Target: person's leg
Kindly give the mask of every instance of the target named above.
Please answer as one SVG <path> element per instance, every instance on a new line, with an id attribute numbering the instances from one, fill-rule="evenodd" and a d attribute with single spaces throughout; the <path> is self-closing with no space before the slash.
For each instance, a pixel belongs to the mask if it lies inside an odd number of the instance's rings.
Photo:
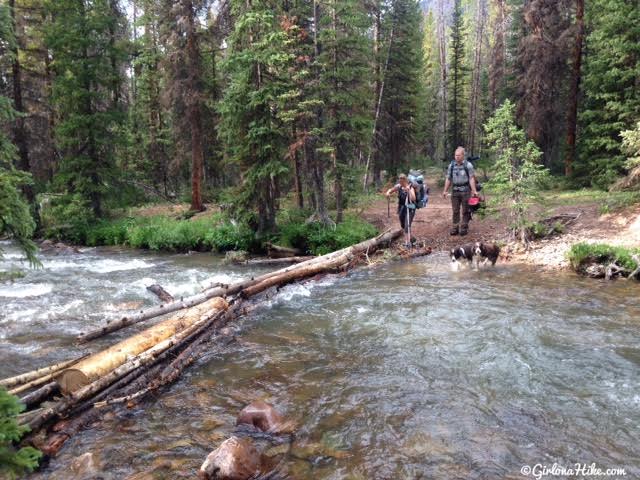
<path id="1" fill-rule="evenodd" d="M 398 210 L 398 214 L 401 228 L 402 228 L 405 233 L 407 232 L 406 217 L 406 211 L 405 207 L 400 207 Z"/>
<path id="2" fill-rule="evenodd" d="M 470 196 L 470 191 L 463 193 L 465 194 L 461 196 L 462 214 L 463 219 L 460 231 L 460 235 L 466 235 L 468 231 L 469 222 L 471 217 L 471 213 L 470 208 L 468 203 Z"/>
<path id="3" fill-rule="evenodd" d="M 412 209 L 411 208 L 409 217 L 410 227 L 411 227 L 416 213 L 416 209 Z M 411 237 L 409 240 L 412 245 L 415 241 L 415 236 L 414 236 L 412 231 L 410 231 Z"/>
<path id="4" fill-rule="evenodd" d="M 460 201 L 458 192 L 452 191 L 451 197 L 452 211 L 452 220 L 453 224 L 450 232 L 452 236 L 453 235 L 457 235 L 459 231 L 458 225 L 460 221 Z"/>

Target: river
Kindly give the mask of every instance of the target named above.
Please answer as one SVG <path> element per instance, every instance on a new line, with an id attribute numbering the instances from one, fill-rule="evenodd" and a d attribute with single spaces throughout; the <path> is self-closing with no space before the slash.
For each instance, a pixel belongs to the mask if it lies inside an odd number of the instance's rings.
<path id="1" fill-rule="evenodd" d="M 284 461 L 293 479 L 479 479 L 520 478 L 523 466 L 574 466 L 577 462 L 602 468 L 626 468 L 627 478 L 640 476 L 640 306 L 638 284 L 621 281 L 607 283 L 564 274 L 541 273 L 525 266 L 501 265 L 481 271 L 451 271 L 446 255 L 434 255 L 421 259 L 358 270 L 345 277 L 285 287 L 269 304 L 236 323 L 237 341 L 213 350 L 169 388 L 131 409 L 124 409 L 71 439 L 56 458 L 32 478 L 64 479 L 79 478 L 69 467 L 82 453 L 93 452 L 100 479 L 192 478 L 207 454 L 233 431 L 235 416 L 244 405 L 257 398 L 268 400 L 296 423 L 296 437 Z M 11 283 L 0 284 L 0 378 L 66 359 L 84 351 L 72 343 L 75 335 L 129 309 L 158 303 L 144 287 L 157 281 L 175 296 L 192 294 L 209 281 L 231 281 L 257 272 L 244 266 L 225 266 L 215 254 L 177 255 L 103 248 L 69 256 L 42 256 L 44 266 Z M 4 242 L 0 271 L 21 266 L 17 249 Z M 131 333 L 126 331 L 90 346 L 92 350 Z"/>

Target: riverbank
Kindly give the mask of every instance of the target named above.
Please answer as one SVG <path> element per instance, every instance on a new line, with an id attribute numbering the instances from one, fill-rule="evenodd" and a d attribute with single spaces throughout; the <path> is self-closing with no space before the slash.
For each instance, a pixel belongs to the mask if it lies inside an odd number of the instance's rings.
<path id="1" fill-rule="evenodd" d="M 575 215 L 576 219 L 553 237 L 532 241 L 528 250 L 508 241 L 508 217 L 503 214 L 481 218 L 477 214 L 471 223 L 469 233 L 466 237 L 448 235 L 451 224 L 451 200 L 442 198 L 442 187 L 432 184 L 429 202 L 425 209 L 419 210 L 414 221 L 412 235 L 435 251 L 446 251 L 457 246 L 478 241 L 500 243 L 504 245 L 502 261 L 528 264 L 547 270 L 567 270 L 571 268 L 567 255 L 573 244 L 582 243 L 601 243 L 631 248 L 640 247 L 640 204 L 624 206 L 627 199 L 636 199 L 628 194 L 611 194 L 595 191 L 544 192 L 545 203 L 544 218 L 556 215 Z M 389 209 L 385 197 L 381 196 L 363 213 L 363 217 L 381 230 L 397 226 L 396 201 L 393 196 Z"/>

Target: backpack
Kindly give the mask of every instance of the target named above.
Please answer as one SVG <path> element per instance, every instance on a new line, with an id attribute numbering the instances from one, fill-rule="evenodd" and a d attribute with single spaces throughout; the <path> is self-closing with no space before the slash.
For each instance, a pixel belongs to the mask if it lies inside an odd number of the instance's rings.
<path id="1" fill-rule="evenodd" d="M 449 174 L 449 179 L 452 183 L 453 181 L 453 168 L 456 160 L 452 160 L 449 169 L 450 173 Z M 467 166 L 467 162 L 469 162 L 469 160 L 465 160 L 463 164 L 463 167 L 465 171 L 467 178 L 470 179 L 469 171 Z M 476 191 L 479 192 L 482 190 L 482 184 L 476 179 Z"/>
<path id="2" fill-rule="evenodd" d="M 408 178 L 412 184 L 416 193 L 416 208 L 418 209 L 426 207 L 428 200 L 429 190 L 428 186 L 424 182 L 424 177 L 420 174 L 416 175 L 411 173 Z"/>

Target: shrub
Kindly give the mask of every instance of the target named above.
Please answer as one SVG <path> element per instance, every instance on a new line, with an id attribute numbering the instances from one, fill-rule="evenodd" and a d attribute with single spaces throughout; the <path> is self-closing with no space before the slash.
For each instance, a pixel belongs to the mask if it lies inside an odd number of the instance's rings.
<path id="1" fill-rule="evenodd" d="M 633 260 L 632 255 L 636 254 L 640 254 L 640 248 L 634 249 L 604 244 L 590 244 L 582 242 L 573 245 L 567 255 L 572 267 L 577 271 L 582 271 L 588 264 L 595 263 L 606 265 L 615 262 L 620 266 L 629 270 L 633 270 L 638 267 L 637 261 Z"/>
<path id="2" fill-rule="evenodd" d="M 343 222 L 333 227 L 329 227 L 317 222 L 307 223 L 296 221 L 289 222 L 281 226 L 276 243 L 300 249 L 305 253 L 321 255 L 349 246 L 375 236 L 378 232 L 374 226 L 354 216 L 346 216 Z"/>
<path id="3" fill-rule="evenodd" d="M 507 99 L 485 125 L 487 145 L 495 157 L 494 175 L 487 184 L 487 188 L 494 194 L 491 198 L 494 203 L 501 204 L 507 204 L 511 218 L 511 233 L 513 238 L 519 237 L 523 244 L 528 242 L 526 238 L 529 210 L 532 200 L 540 198 L 538 193 L 548 177 L 548 170 L 538 163 L 541 153 L 533 141 L 527 139 L 524 131 L 515 124 L 515 106 Z"/>
<path id="4" fill-rule="evenodd" d="M 58 197 L 52 198 L 46 208 L 43 208 L 41 213 L 45 237 L 57 240 L 62 240 L 69 241 L 76 244 L 83 244 L 86 242 L 87 230 L 96 220 L 88 202 L 79 195 L 66 195 Z"/>
<path id="5" fill-rule="evenodd" d="M 42 453 L 31 447 L 23 447 L 18 450 L 13 447 L 13 443 L 19 441 L 22 436 L 29 429 L 26 427 L 19 426 L 16 420 L 18 414 L 24 410 L 24 405 L 20 404 L 18 398 L 10 394 L 2 387 L 0 387 L 0 477 L 13 479 L 20 475 L 33 471 L 38 465 L 38 460 L 42 457 Z"/>

